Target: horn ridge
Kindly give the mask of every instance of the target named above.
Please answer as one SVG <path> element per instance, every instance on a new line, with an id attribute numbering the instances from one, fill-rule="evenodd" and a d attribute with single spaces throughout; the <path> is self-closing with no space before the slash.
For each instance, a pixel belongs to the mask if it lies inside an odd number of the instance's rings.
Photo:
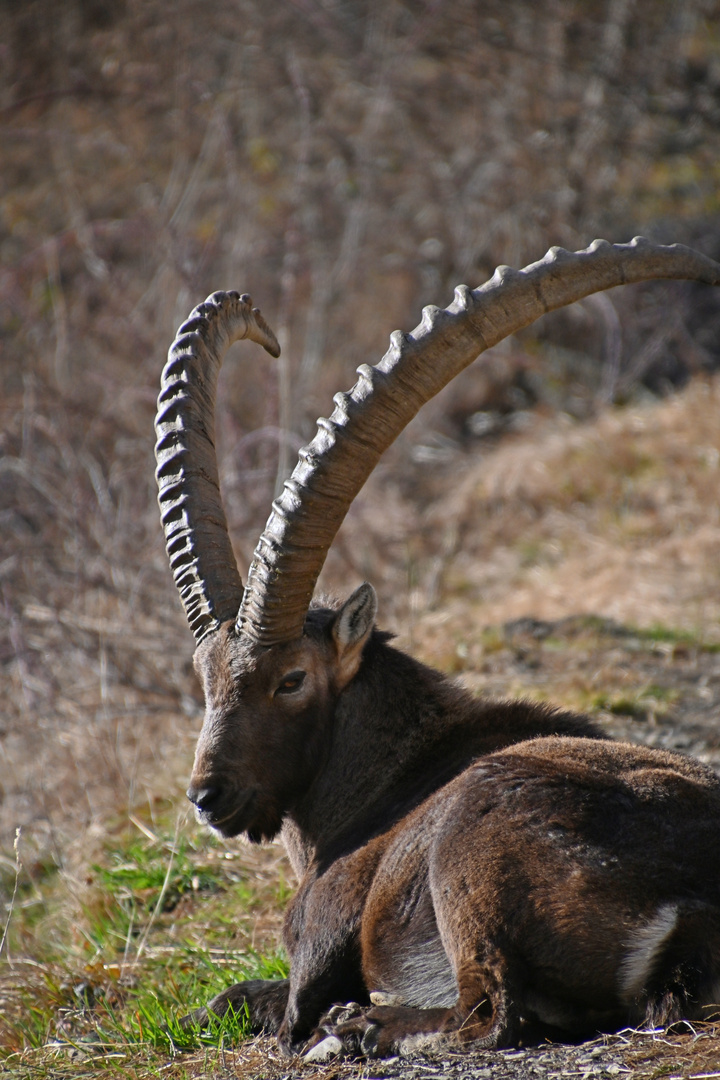
<path id="1" fill-rule="evenodd" d="M 218 374 L 226 351 L 234 341 L 247 337 L 261 344 L 273 356 L 279 355 L 279 346 L 272 331 L 247 294 L 216 292 L 195 308 L 179 328 L 162 375 L 155 423 L 158 497 L 169 562 L 190 627 L 198 643 L 224 621 L 235 617 L 244 591 L 233 552 L 220 493 L 215 446 L 215 404 Z"/>

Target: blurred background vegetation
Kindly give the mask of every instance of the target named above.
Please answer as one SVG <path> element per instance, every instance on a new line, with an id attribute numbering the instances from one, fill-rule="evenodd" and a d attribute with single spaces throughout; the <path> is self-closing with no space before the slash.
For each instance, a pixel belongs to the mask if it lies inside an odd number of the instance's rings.
<path id="1" fill-rule="evenodd" d="M 276 363 L 243 346 L 223 373 L 217 434 L 229 517 L 240 565 L 246 567 L 274 491 L 336 391 L 350 386 L 356 364 L 381 358 L 390 330 L 415 326 L 423 303 L 447 304 L 458 281 L 476 287 L 501 263 L 523 266 L 554 244 L 579 249 L 598 236 L 623 242 L 639 232 L 720 255 L 720 5 L 712 0 L 199 0 L 0 0 L 0 623 L 2 842 L 10 850 L 15 826 L 22 825 L 29 872 L 39 875 L 86 849 L 94 827 L 158 790 L 183 790 L 201 706 L 190 668 L 192 645 L 166 566 L 155 503 L 152 420 L 162 357 L 180 320 L 214 288 L 249 290 L 283 341 L 283 357 Z M 328 563 L 327 586 L 371 576 L 380 588 L 384 623 L 397 627 L 412 610 L 444 603 L 442 571 L 451 554 L 424 526 L 426 508 L 461 466 L 542 417 L 584 420 L 606 405 L 664 395 L 720 361 L 720 303 L 709 289 L 658 283 L 584 301 L 505 344 L 441 395 L 392 451 L 353 510 Z"/>

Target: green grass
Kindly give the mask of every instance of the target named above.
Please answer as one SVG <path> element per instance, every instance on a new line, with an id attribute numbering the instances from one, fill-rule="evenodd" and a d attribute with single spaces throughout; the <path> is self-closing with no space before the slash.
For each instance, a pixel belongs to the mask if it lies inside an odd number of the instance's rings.
<path id="1" fill-rule="evenodd" d="M 645 642 L 674 645 L 698 649 L 704 652 L 715 653 L 720 652 L 720 643 L 706 641 L 701 633 L 676 629 L 658 624 L 647 628 L 633 631 L 635 635 Z"/>
<path id="2" fill-rule="evenodd" d="M 194 1075 L 188 1055 L 221 1054 L 247 1037 L 249 1030 L 245 1011 L 215 1020 L 206 1030 L 180 1024 L 180 1019 L 226 987 L 246 978 L 285 978 L 287 961 L 274 947 L 262 952 L 253 942 L 255 914 L 280 911 L 289 891 L 285 879 L 258 873 L 239 856 L 188 824 L 171 831 L 137 822 L 108 841 L 80 887 L 56 868 L 35 880 L 23 870 L 15 877 L 4 864 L 4 891 L 11 909 L 6 944 L 0 963 L 0 1075 L 51 1077 L 93 1075 L 96 1069 L 141 1077 Z"/>

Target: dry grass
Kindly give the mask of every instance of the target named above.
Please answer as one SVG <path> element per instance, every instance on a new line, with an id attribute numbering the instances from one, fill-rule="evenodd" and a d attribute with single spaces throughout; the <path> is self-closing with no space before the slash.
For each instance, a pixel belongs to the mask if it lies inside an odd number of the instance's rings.
<path id="1" fill-rule="evenodd" d="M 720 612 L 720 582 L 716 554 L 720 540 L 720 511 L 717 504 L 720 452 L 720 428 L 717 423 L 720 392 L 717 382 L 696 381 L 683 393 L 665 402 L 628 407 L 605 414 L 591 424 L 579 425 L 560 416 L 537 422 L 533 435 L 515 439 L 480 463 L 469 462 L 455 490 L 432 511 L 437 533 L 452 536 L 452 551 L 446 556 L 439 589 L 443 614 L 457 626 L 499 623 L 528 615 L 549 621 L 587 612 L 645 628 L 660 624 L 698 633 L 709 641 L 717 641 Z"/>

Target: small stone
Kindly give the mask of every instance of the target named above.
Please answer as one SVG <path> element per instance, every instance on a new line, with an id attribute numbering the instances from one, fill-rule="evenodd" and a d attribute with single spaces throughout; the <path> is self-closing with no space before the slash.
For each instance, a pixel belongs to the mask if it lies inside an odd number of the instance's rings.
<path id="1" fill-rule="evenodd" d="M 303 1060 L 309 1063 L 321 1063 L 326 1062 L 341 1054 L 343 1049 L 343 1045 L 340 1039 L 333 1035 L 329 1035 L 324 1039 L 313 1047 L 304 1055 Z"/>

